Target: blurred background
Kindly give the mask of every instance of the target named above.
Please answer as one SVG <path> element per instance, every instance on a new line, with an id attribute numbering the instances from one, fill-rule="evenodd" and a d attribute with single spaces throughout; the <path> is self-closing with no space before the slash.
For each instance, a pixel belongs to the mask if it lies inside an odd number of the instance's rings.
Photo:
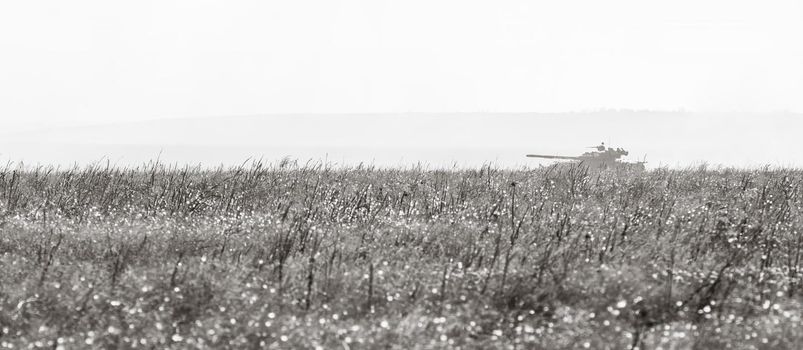
<path id="1" fill-rule="evenodd" d="M 803 3 L 796 0 L 722 0 L 649 3 L 634 0 L 484 1 L 297 0 L 292 2 L 167 0 L 130 2 L 44 0 L 0 3 L 0 160 L 60 164 L 85 163 L 106 159 L 118 164 L 135 164 L 161 155 L 163 160 L 183 163 L 238 164 L 249 157 L 314 159 L 342 163 L 464 165 L 491 163 L 507 166 L 538 164 L 522 157 L 526 153 L 578 154 L 601 141 L 631 150 L 630 159 L 648 159 L 648 166 L 681 166 L 703 162 L 733 166 L 767 164 L 800 166 L 803 95 Z"/>

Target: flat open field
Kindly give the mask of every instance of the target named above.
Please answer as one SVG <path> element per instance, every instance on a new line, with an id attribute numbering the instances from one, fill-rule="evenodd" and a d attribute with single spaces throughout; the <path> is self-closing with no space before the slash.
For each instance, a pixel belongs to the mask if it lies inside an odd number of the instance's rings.
<path id="1" fill-rule="evenodd" d="M 489 167 L 466 170 L 331 168 L 321 165 L 297 165 L 288 161 L 213 171 L 151 164 L 135 169 L 94 167 L 72 170 L 5 168 L 0 174 L 0 348 L 321 348 L 328 349 L 393 348 L 694 349 L 801 349 L 803 342 L 800 257 L 803 249 L 803 171 L 782 169 L 738 170 L 702 168 L 643 172 L 593 171 L 578 167 L 500 170 Z"/>

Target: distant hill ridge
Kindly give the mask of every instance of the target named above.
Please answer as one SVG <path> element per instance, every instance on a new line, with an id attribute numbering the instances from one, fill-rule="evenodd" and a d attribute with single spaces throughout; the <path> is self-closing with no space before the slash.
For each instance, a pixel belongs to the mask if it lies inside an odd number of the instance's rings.
<path id="1" fill-rule="evenodd" d="M 803 149 L 803 143 L 796 132 L 803 129 L 803 117 L 792 113 L 758 114 L 666 112 L 617 110 L 576 113 L 444 113 L 350 114 L 294 114 L 166 119 L 85 126 L 61 127 L 0 135 L 0 152 L 15 157 L 37 147 L 50 150 L 75 146 L 74 156 L 79 158 L 90 150 L 95 155 L 107 148 L 110 156 L 117 152 L 125 155 L 133 148 L 156 154 L 161 149 L 193 158 L 199 152 L 212 153 L 231 150 L 224 158 L 233 160 L 253 155 L 318 157 L 337 156 L 339 150 L 348 150 L 349 159 L 380 160 L 384 157 L 403 158 L 407 161 L 424 160 L 448 163 L 451 158 L 470 159 L 474 163 L 497 159 L 513 164 L 534 164 L 522 158 L 527 153 L 574 155 L 602 141 L 612 146 L 628 149 L 633 160 L 647 156 L 651 166 L 705 162 L 728 165 L 768 164 L 803 165 L 795 150 Z"/>

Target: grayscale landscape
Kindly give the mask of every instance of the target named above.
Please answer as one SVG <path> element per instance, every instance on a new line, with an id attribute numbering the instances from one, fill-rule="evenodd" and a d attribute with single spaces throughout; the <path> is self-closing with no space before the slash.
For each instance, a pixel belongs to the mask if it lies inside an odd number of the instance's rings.
<path id="1" fill-rule="evenodd" d="M 0 2 L 0 349 L 641 349 L 803 349 L 803 40 L 803 2 L 789 0 L 627 1 L 304 0 L 277 2 L 250 0 L 148 0 L 132 2 L 42 0 Z"/>

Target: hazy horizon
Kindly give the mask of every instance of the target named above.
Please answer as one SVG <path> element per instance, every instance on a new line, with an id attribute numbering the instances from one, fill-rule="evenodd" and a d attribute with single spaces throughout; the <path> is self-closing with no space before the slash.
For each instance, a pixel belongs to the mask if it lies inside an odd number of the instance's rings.
<path id="1" fill-rule="evenodd" d="M 364 163 L 380 166 L 405 166 L 421 162 L 434 167 L 475 166 L 492 163 L 505 167 L 548 165 L 554 162 L 523 158 L 526 153 L 577 155 L 602 142 L 629 150 L 628 161 L 647 160 L 650 168 L 661 166 L 684 167 L 707 163 L 713 166 L 752 167 L 767 165 L 803 167 L 803 160 L 796 154 L 803 144 L 796 132 L 803 129 L 803 118 L 793 113 L 760 114 L 621 111 L 602 111 L 591 113 L 476 113 L 304 114 L 168 119 L 50 128 L 0 134 L 0 160 L 63 165 L 92 163 L 104 159 L 125 166 L 137 165 L 159 157 L 165 162 L 211 166 L 240 164 L 247 159 L 274 161 L 287 157 L 302 161 L 328 161 L 344 165 Z"/>

